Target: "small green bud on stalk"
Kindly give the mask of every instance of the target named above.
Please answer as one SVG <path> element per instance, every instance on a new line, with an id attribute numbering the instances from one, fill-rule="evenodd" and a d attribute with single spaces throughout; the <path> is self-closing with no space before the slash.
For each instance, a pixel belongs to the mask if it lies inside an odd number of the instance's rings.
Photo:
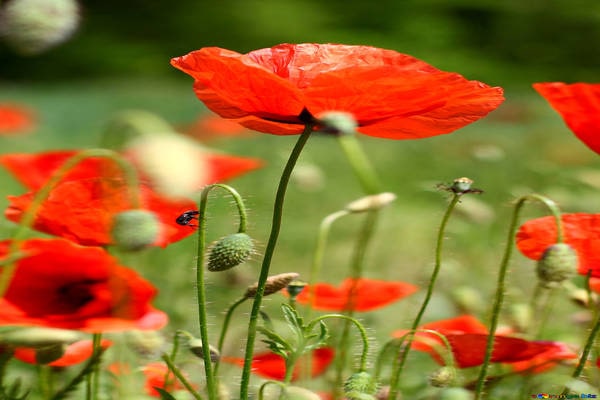
<path id="1" fill-rule="evenodd" d="M 263 296 L 273 294 L 287 287 L 291 282 L 295 280 L 299 277 L 299 273 L 284 273 L 280 274 L 274 275 L 268 277 L 266 282 L 264 291 Z M 258 283 L 254 283 L 248 287 L 246 292 L 244 296 L 246 298 L 254 298 L 256 294 L 258 287 Z"/>
<path id="2" fill-rule="evenodd" d="M 344 393 L 347 400 L 374 400 L 377 392 L 377 383 L 373 376 L 364 371 L 363 371 L 352 374 L 344 384 Z"/>
<path id="3" fill-rule="evenodd" d="M 450 385 L 454 380 L 456 376 L 456 372 L 454 368 L 445 366 L 440 368 L 436 371 L 429 375 L 428 379 L 430 384 L 435 387 L 446 387 Z"/>
<path id="4" fill-rule="evenodd" d="M 287 288 L 286 288 L 291 298 L 293 299 L 299 295 L 304 289 L 307 285 L 307 283 L 299 280 L 294 280 L 288 284 Z"/>
<path id="5" fill-rule="evenodd" d="M 205 360 L 205 357 L 201 339 L 193 338 L 188 341 L 188 345 L 189 349 L 193 354 L 202 359 Z M 211 346 L 209 346 L 209 353 L 210 359 L 212 363 L 216 362 L 220 359 L 220 355 L 219 351 Z"/>
<path id="6" fill-rule="evenodd" d="M 543 282 L 548 284 L 555 283 L 559 283 L 572 277 L 577 272 L 578 260 L 575 250 L 569 245 L 565 243 L 557 243 L 547 247 L 537 264 L 537 272 L 539 279 Z"/>
<path id="7" fill-rule="evenodd" d="M 35 349 L 35 358 L 37 364 L 48 364 L 61 358 L 65 353 L 67 346 L 66 344 L 56 344 L 48 346 Z"/>
<path id="8" fill-rule="evenodd" d="M 114 243 L 119 247 L 125 250 L 131 251 L 140 250 L 151 245 L 158 239 L 160 231 L 160 224 L 158 219 L 154 213 L 146 210 L 137 209 L 124 211 L 115 215 L 111 231 L 111 235 Z"/>
<path id="9" fill-rule="evenodd" d="M 218 271 L 224 271 L 234 267 L 246 261 L 254 251 L 254 244 L 252 239 L 245 233 L 236 233 L 224 237 L 220 239 L 212 245 L 208 258 L 208 270 L 213 272 Z"/>

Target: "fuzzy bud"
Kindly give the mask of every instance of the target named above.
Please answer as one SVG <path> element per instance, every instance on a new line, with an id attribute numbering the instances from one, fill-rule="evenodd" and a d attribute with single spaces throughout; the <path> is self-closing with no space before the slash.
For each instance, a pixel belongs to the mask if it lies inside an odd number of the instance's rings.
<path id="1" fill-rule="evenodd" d="M 430 384 L 435 387 L 446 387 L 450 385 L 454 380 L 456 376 L 456 372 L 454 368 L 444 366 L 440 368 L 436 371 L 429 375 L 428 379 Z"/>
<path id="2" fill-rule="evenodd" d="M 295 280 L 299 277 L 299 273 L 284 273 L 280 274 L 274 275 L 268 277 L 266 282 L 264 291 L 263 296 L 273 294 L 287 287 L 291 282 Z M 246 292 L 244 296 L 246 298 L 254 298 L 256 294 L 258 287 L 258 283 L 254 283 L 248 287 Z"/>
<path id="3" fill-rule="evenodd" d="M 122 249 L 132 251 L 138 250 L 151 245 L 158 239 L 160 230 L 160 224 L 155 214 L 146 210 L 136 209 L 120 212 L 114 216 L 113 225 L 111 231 L 111 235 L 114 243 Z"/>
<path id="4" fill-rule="evenodd" d="M 329 111 L 318 116 L 318 120 L 320 127 L 319 131 L 336 135 L 351 135 L 355 134 L 358 125 L 353 115 L 347 112 L 333 111 Z"/>
<path id="5" fill-rule="evenodd" d="M 346 205 L 345 209 L 349 211 L 354 213 L 365 212 L 371 210 L 376 210 L 384 207 L 394 201 L 398 197 L 393 193 L 388 192 L 384 192 L 374 195 L 366 196 L 352 202 Z"/>
<path id="6" fill-rule="evenodd" d="M 577 272 L 578 261 L 577 254 L 571 246 L 565 243 L 557 243 L 550 246 L 545 250 L 537 264 L 537 273 L 540 280 L 546 283 L 561 282 L 570 278 Z"/>
<path id="7" fill-rule="evenodd" d="M 198 357 L 204 360 L 205 359 L 204 352 L 201 339 L 193 338 L 188 341 L 188 347 L 191 352 Z M 212 363 L 216 362 L 220 359 L 220 355 L 219 351 L 211 346 L 209 346 L 209 351 L 210 359 Z"/>
<path id="8" fill-rule="evenodd" d="M 12 0 L 4 3 L 0 12 L 0 36 L 16 51 L 24 55 L 35 55 L 43 52 L 48 49 L 65 41 L 74 33 L 79 24 L 79 8 L 76 0 Z"/>
<path id="9" fill-rule="evenodd" d="M 208 270 L 213 272 L 218 271 L 224 271 L 234 267 L 246 261 L 254 251 L 254 244 L 252 238 L 245 233 L 236 233 L 224 237 L 220 239 L 212 245 L 208 259 Z"/>
<path id="10" fill-rule="evenodd" d="M 377 391 L 377 383 L 373 376 L 364 371 L 363 371 L 352 374 L 344 384 L 344 392 L 347 400 L 368 400 L 375 399 L 375 395 Z"/>

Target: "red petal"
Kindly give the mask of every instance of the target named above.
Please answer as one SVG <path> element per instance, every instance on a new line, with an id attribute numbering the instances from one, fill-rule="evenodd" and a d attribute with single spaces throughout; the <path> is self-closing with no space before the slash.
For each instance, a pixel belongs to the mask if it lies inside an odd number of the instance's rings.
<path id="1" fill-rule="evenodd" d="M 539 354 L 538 355 L 526 360 L 514 362 L 510 364 L 513 370 L 517 372 L 528 373 L 542 373 L 552 368 L 562 361 L 573 359 L 577 359 L 578 355 L 565 344 L 557 342 L 547 342 L 550 346 L 546 351 Z"/>
<path id="2" fill-rule="evenodd" d="M 600 277 L 600 254 L 597 250 L 600 245 L 600 214 L 572 213 L 574 214 L 563 214 L 562 218 L 564 233 L 564 240 L 576 250 L 579 260 L 578 272 L 585 276 L 590 270 L 593 277 Z M 522 225 L 516 235 L 516 244 L 518 248 L 525 256 L 538 261 L 547 247 L 555 243 L 557 239 L 557 231 L 554 217 L 549 216 L 531 220 Z"/>
<path id="3" fill-rule="evenodd" d="M 78 364 L 85 361 L 91 357 L 93 353 L 93 340 L 83 340 L 71 344 L 67 347 L 63 356 L 47 365 L 54 367 L 66 367 Z M 13 356 L 21 361 L 32 364 L 37 364 L 36 359 L 36 351 L 32 348 L 16 348 Z M 101 344 L 102 349 L 106 349 L 112 345 L 111 341 L 106 339 L 102 339 Z"/>
<path id="4" fill-rule="evenodd" d="M 35 126 L 35 119 L 32 111 L 22 106 L 11 104 L 0 104 L 0 135 L 8 135 L 30 131 Z"/>
<path id="5" fill-rule="evenodd" d="M 533 85 L 534 89 L 547 100 L 550 104 L 562 117 L 567 125 L 583 143 L 587 145 L 593 151 L 600 154 L 600 84 L 577 83 L 573 84 L 567 84 L 559 82 L 551 83 L 537 83 Z"/>
<path id="6" fill-rule="evenodd" d="M 263 162 L 261 160 L 249 158 L 232 156 L 224 154 L 210 153 L 207 157 L 207 161 L 209 168 L 209 175 L 207 178 L 207 183 L 215 183 L 224 181 L 235 177 L 242 174 L 259 168 L 263 166 Z"/>

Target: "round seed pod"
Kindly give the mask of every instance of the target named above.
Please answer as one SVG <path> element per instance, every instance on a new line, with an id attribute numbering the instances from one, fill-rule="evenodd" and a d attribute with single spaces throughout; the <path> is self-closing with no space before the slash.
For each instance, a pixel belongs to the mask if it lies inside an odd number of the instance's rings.
<path id="1" fill-rule="evenodd" d="M 234 267 L 246 261 L 254 251 L 254 244 L 252 238 L 245 233 L 236 233 L 224 237 L 220 239 L 212 245 L 208 258 L 208 270 L 212 272 L 219 271 L 224 271 Z"/>
<path id="2" fill-rule="evenodd" d="M 346 398 L 350 400 L 374 400 L 377 389 L 377 383 L 373 376 L 365 371 L 361 371 L 353 374 L 348 378 L 344 384 L 344 393 Z"/>
<path id="3" fill-rule="evenodd" d="M 111 235 L 114 243 L 122 249 L 131 251 L 138 250 L 153 244 L 157 240 L 160 230 L 160 224 L 155 214 L 149 211 L 137 209 L 124 211 L 115 215 L 111 231 Z"/>
<path id="4" fill-rule="evenodd" d="M 546 283 L 561 282 L 572 277 L 577 272 L 578 260 L 575 250 L 569 245 L 565 243 L 557 243 L 547 247 L 537 264 L 537 272 L 539 279 Z"/>

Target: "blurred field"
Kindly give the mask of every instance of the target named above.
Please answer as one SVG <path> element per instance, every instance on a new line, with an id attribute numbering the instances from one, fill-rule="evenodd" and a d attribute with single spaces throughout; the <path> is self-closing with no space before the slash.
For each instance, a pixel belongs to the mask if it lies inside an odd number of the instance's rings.
<path id="1" fill-rule="evenodd" d="M 426 320 L 451 317 L 459 312 L 448 295 L 456 287 L 469 286 L 481 293 L 480 316 L 486 319 L 495 285 L 496 272 L 506 241 L 511 204 L 517 196 L 534 192 L 547 195 L 559 203 L 565 211 L 598 211 L 597 193 L 600 186 L 600 159 L 575 138 L 549 106 L 528 87 L 517 87 L 506 91 L 507 102 L 485 119 L 453 134 L 417 141 L 394 141 L 364 137 L 360 140 L 382 178 L 385 190 L 397 193 L 397 201 L 382 212 L 375 238 L 367 255 L 366 277 L 401 280 L 423 285 L 429 276 L 433 262 L 436 231 L 449 195 L 436 189 L 436 185 L 464 176 L 470 177 L 486 193 L 466 197 L 450 221 L 444 252 L 444 264 L 433 304 L 426 316 Z M 154 112 L 178 127 L 193 122 L 205 109 L 192 93 L 191 82 L 141 80 L 3 86 L 0 101 L 22 102 L 38 112 L 39 129 L 23 137 L 0 137 L 1 152 L 32 152 L 64 148 L 87 148 L 96 146 L 107 121 L 117 112 L 127 109 L 142 109 Z M 314 135 L 300 159 L 300 172 L 289 189 L 282 232 L 272 267 L 272 273 L 294 271 L 307 275 L 318 226 L 323 217 L 363 195 L 334 138 Z M 250 211 L 249 233 L 263 248 L 269 232 L 273 197 L 280 172 L 296 138 L 257 134 L 242 137 L 213 140 L 206 145 L 227 153 L 264 159 L 268 163 L 264 168 L 230 182 L 245 198 Z M 169 313 L 171 320 L 168 332 L 180 328 L 196 330 L 194 301 L 194 262 L 195 238 L 191 237 L 164 249 L 150 249 L 139 255 L 122 255 L 123 263 L 139 270 L 161 290 L 155 304 Z M 216 327 L 225 308 L 244 291 L 246 285 L 256 280 L 261 258 L 258 254 L 253 261 L 230 273 L 209 274 L 209 307 Z M 350 257 L 362 215 L 345 217 L 335 224 L 326 254 L 326 264 L 320 280 L 337 283 L 348 274 Z M 364 316 L 372 329 L 370 333 L 381 343 L 392 330 L 408 326 L 422 297 L 418 294 L 402 302 Z M 533 262 L 515 253 L 511 267 L 507 303 L 528 302 L 535 284 Z M 229 200 L 214 193 L 210 202 L 209 238 L 214 239 L 235 229 L 236 218 Z M 564 313 L 564 319 L 551 329 L 567 340 L 577 333 L 570 327 L 567 313 L 573 310 L 563 298 L 555 302 Z M 6 207 L 5 194 L 21 194 L 24 190 L 4 171 L 0 171 L 1 209 Z M 541 215 L 546 211 L 534 204 L 523 212 L 524 217 Z M 0 236 L 9 237 L 13 225 L 3 220 L 0 224 Z M 266 309 L 275 309 L 282 298 L 275 295 L 267 301 Z M 311 185 L 314 171 L 319 171 L 322 185 Z"/>

